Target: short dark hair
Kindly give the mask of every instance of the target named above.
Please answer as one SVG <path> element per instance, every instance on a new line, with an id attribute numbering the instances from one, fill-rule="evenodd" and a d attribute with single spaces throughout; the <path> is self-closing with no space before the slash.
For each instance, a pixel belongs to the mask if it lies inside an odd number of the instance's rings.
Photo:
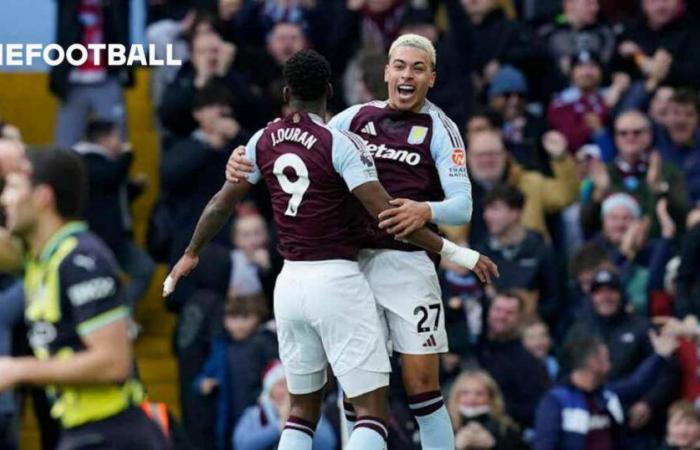
<path id="1" fill-rule="evenodd" d="M 327 60 L 321 55 L 315 51 L 306 49 L 296 53 L 285 63 L 283 71 L 286 84 L 291 89 L 291 95 L 295 98 L 302 101 L 315 101 L 319 100 L 326 94 L 331 75 L 331 69 Z"/>
<path id="2" fill-rule="evenodd" d="M 27 152 L 27 158 L 31 166 L 31 181 L 34 186 L 45 184 L 53 190 L 56 211 L 63 219 L 75 219 L 81 217 L 87 193 L 87 174 L 82 159 L 73 151 L 61 149 L 32 149 Z"/>
<path id="3" fill-rule="evenodd" d="M 585 368 L 589 358 L 597 353 L 602 345 L 606 344 L 599 336 L 581 332 L 575 332 L 565 340 L 563 348 L 563 357 L 564 367 L 567 373 L 580 369 Z"/>
<path id="4" fill-rule="evenodd" d="M 570 268 L 571 274 L 575 277 L 586 271 L 590 271 L 598 269 L 604 262 L 610 262 L 610 259 L 604 247 L 603 247 L 597 242 L 587 242 L 580 247 L 574 254 L 570 262 Z"/>
<path id="5" fill-rule="evenodd" d="M 117 124 L 114 122 L 106 120 L 95 119 L 89 121 L 87 125 L 85 136 L 86 140 L 90 142 L 94 143 L 103 138 L 117 131 L 118 129 Z"/>
<path id="6" fill-rule="evenodd" d="M 498 201 L 505 203 L 509 208 L 514 209 L 523 210 L 525 203 L 525 196 L 518 188 L 512 185 L 504 183 L 501 183 L 494 187 L 492 190 L 488 192 L 485 198 L 484 206 L 487 207 Z"/>
<path id="7" fill-rule="evenodd" d="M 249 295 L 245 295 L 233 296 L 228 299 L 225 306 L 225 314 L 233 316 L 242 316 L 255 315 L 262 321 L 267 318 L 269 312 L 265 296 L 258 294 L 253 294 Z"/>
<path id="8" fill-rule="evenodd" d="M 518 313 L 524 313 L 527 305 L 527 301 L 521 289 L 510 289 L 498 292 L 497 292 L 492 298 L 489 307 L 489 309 L 498 298 L 514 299 L 518 302 Z"/>
<path id="9" fill-rule="evenodd" d="M 210 81 L 195 93 L 192 105 L 192 110 L 195 111 L 203 108 L 209 106 L 219 105 L 233 107 L 233 96 L 228 88 L 222 83 L 214 81 Z"/>
<path id="10" fill-rule="evenodd" d="M 700 106 L 698 100 L 698 93 L 691 88 L 682 88 L 678 89 L 675 89 L 670 101 L 677 104 L 689 106 L 693 107 L 696 113 L 700 113 Z"/>

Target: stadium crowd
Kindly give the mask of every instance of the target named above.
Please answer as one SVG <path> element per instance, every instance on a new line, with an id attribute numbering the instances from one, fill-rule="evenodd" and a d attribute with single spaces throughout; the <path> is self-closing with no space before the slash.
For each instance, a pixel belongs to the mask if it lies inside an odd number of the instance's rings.
<path id="1" fill-rule="evenodd" d="M 441 379 L 458 449 L 545 449 L 584 450 L 700 448 L 700 131 L 700 1 L 677 0 L 149 0 L 146 36 L 161 52 L 171 43 L 185 66 L 153 68 L 151 92 L 161 140 L 159 197 L 150 218 L 146 249 L 134 244 L 129 204 L 145 189 L 147 180 L 129 175 L 133 156 L 126 129 L 124 91 L 134 79 L 128 68 L 54 68 L 50 88 L 61 99 L 55 142 L 80 154 L 91 177 L 85 219 L 112 251 L 128 279 L 127 302 L 134 309 L 152 280 L 156 263 L 175 264 L 188 243 L 203 208 L 225 181 L 224 169 L 231 152 L 272 119 L 284 115 L 282 65 L 299 49 L 314 48 L 331 62 L 335 93 L 328 108 L 335 113 L 350 105 L 386 98 L 384 66 L 389 45 L 400 33 L 416 33 L 429 39 L 437 50 L 437 83 L 427 96 L 460 127 L 466 147 L 466 162 L 472 185 L 473 215 L 468 227 L 444 227 L 445 235 L 488 256 L 499 266 L 500 278 L 484 286 L 473 273 L 442 261 L 440 275 L 450 351 L 441 356 Z M 274 281 L 282 265 L 265 185 L 256 185 L 246 203 L 238 208 L 231 222 L 203 252 L 199 267 L 166 302 L 178 319 L 174 339 L 182 406 L 182 449 L 274 450 L 289 411 L 284 373 L 279 366 L 272 303 Z M 128 42 L 128 1 L 75 0 L 58 2 L 58 43 Z M 392 374 L 389 450 L 419 449 L 418 429 L 405 400 L 397 363 Z M 19 281 L 5 276 L 0 293 L 0 356 L 22 347 L 22 338 L 12 331 L 22 315 L 22 290 Z M 337 389 L 330 388 L 313 448 L 323 450 L 338 449 L 344 433 Z M 10 392 L 0 394 L 0 449 L 15 449 L 19 412 L 17 400 Z M 22 154 L 21 131 L 3 123 L 0 155 Z"/>

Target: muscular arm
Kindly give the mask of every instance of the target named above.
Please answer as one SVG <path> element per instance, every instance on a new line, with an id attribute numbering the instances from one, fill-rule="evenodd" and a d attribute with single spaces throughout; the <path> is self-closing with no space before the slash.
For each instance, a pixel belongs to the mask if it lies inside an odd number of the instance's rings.
<path id="1" fill-rule="evenodd" d="M 236 184 L 225 182 L 221 189 L 214 195 L 205 208 L 198 222 L 190 242 L 187 248 L 186 253 L 198 255 L 202 248 L 215 236 L 228 220 L 232 213 L 235 205 L 244 198 L 251 188 L 252 185 L 246 181 Z"/>
<path id="2" fill-rule="evenodd" d="M 82 338 L 86 348 L 76 353 L 69 358 L 54 357 L 47 360 L 39 360 L 33 357 L 7 358 L 0 362 L 0 366 L 15 384 L 35 384 L 39 385 L 56 384 L 91 384 L 121 382 L 128 378 L 132 369 L 132 354 L 127 329 L 127 322 L 125 318 L 95 330 Z"/>
<path id="3" fill-rule="evenodd" d="M 380 213 L 392 207 L 389 202 L 391 198 L 381 184 L 377 181 L 372 181 L 363 184 L 354 189 L 352 192 L 362 203 L 372 216 L 376 219 Z M 443 244 L 440 236 L 424 227 L 407 236 L 405 239 L 413 244 L 432 252 L 439 254 L 442 249 Z"/>

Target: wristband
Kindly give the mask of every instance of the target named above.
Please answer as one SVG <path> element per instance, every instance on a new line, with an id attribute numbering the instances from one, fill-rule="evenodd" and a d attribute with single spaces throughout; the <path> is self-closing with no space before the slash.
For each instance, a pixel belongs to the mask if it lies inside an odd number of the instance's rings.
<path id="1" fill-rule="evenodd" d="M 473 270 L 478 262 L 480 255 L 479 253 L 471 249 L 465 247 L 461 247 L 448 240 L 443 238 L 443 244 L 440 255 L 451 261 L 468 269 Z"/>
<path id="2" fill-rule="evenodd" d="M 173 278 L 169 275 L 168 275 L 165 280 L 163 284 L 163 296 L 166 297 L 170 295 L 173 292 L 174 288 L 174 282 Z"/>

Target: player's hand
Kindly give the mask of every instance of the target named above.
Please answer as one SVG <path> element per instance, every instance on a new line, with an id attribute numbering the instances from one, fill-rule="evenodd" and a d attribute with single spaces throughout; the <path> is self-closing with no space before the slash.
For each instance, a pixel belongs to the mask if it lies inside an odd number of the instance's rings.
<path id="1" fill-rule="evenodd" d="M 497 278 L 500 276 L 497 265 L 489 258 L 481 253 L 478 260 L 476 265 L 472 271 L 476 274 L 480 281 L 485 284 L 491 284 L 493 278 Z"/>
<path id="2" fill-rule="evenodd" d="M 631 429 L 636 430 L 640 429 L 646 425 L 651 418 L 652 414 L 650 406 L 644 401 L 641 401 L 636 403 L 630 408 L 629 413 L 629 424 Z"/>
<path id="3" fill-rule="evenodd" d="M 252 173 L 254 169 L 253 163 L 245 158 L 245 146 L 238 146 L 232 153 L 227 162 L 226 169 L 226 177 L 227 181 L 236 184 L 242 180 L 246 179 L 248 173 Z"/>
<path id="4" fill-rule="evenodd" d="M 0 377 L 0 392 L 2 392 L 13 388 L 17 384 L 19 383 L 19 376 L 15 359 L 10 357 L 0 357 L 0 374 L 3 374 Z"/>
<path id="5" fill-rule="evenodd" d="M 395 207 L 381 212 L 378 217 L 380 221 L 379 228 L 384 230 L 398 238 L 404 238 L 422 227 L 431 219 L 432 213 L 429 205 L 425 202 L 416 202 L 412 200 L 398 198 L 388 202 Z"/>
<path id="6" fill-rule="evenodd" d="M 185 252 L 166 278 L 163 287 L 163 296 L 167 297 L 175 290 L 180 278 L 189 275 L 196 267 L 199 260 L 198 256 Z"/>

